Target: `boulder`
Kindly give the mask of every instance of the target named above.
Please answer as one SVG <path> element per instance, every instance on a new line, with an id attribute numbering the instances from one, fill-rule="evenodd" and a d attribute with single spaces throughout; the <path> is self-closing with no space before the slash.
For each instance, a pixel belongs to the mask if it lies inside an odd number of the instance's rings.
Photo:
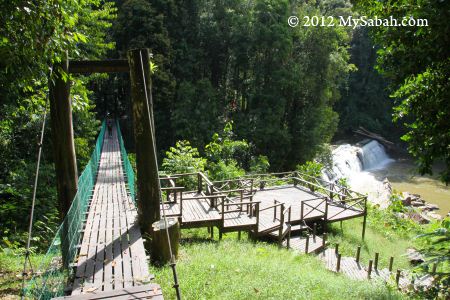
<path id="1" fill-rule="evenodd" d="M 424 209 L 432 211 L 435 210 L 439 210 L 439 206 L 435 204 L 428 203 L 424 206 L 427 207 Z"/>
<path id="2" fill-rule="evenodd" d="M 408 258 L 408 259 L 411 263 L 412 264 L 419 264 L 423 262 L 424 262 L 424 256 L 419 252 L 416 249 L 410 248 L 406 250 L 406 254 Z"/>
<path id="3" fill-rule="evenodd" d="M 412 195 L 411 194 L 407 192 L 403 192 L 402 195 L 402 200 L 401 200 L 403 205 L 406 206 L 410 206 L 411 204 L 412 199 Z"/>
<path id="4" fill-rule="evenodd" d="M 442 220 L 443 218 L 442 216 L 434 212 L 427 212 L 427 216 L 434 219 L 438 220 Z"/>
<path id="5" fill-rule="evenodd" d="M 409 214 L 408 215 L 409 219 L 410 219 L 420 224 L 426 224 L 430 223 L 431 220 L 430 219 L 427 215 L 418 213 L 411 213 Z"/>
<path id="6" fill-rule="evenodd" d="M 424 202 L 419 200 L 413 200 L 412 202 L 411 200 L 411 205 L 415 207 L 418 207 L 423 206 Z"/>

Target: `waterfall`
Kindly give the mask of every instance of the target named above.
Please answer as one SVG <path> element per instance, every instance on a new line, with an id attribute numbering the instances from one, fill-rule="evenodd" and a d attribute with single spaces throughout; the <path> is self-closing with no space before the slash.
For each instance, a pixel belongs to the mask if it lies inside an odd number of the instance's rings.
<path id="1" fill-rule="evenodd" d="M 351 180 L 353 177 L 362 171 L 381 168 L 393 161 L 387 154 L 383 146 L 379 142 L 372 140 L 362 146 L 345 144 L 338 147 L 332 151 L 333 166 L 331 170 L 325 170 L 323 176 L 326 179 L 332 181 L 345 177 Z"/>

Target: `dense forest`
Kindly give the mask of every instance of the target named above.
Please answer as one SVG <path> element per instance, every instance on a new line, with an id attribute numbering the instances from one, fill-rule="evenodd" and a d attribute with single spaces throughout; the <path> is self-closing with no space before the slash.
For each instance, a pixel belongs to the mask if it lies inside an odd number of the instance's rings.
<path id="1" fill-rule="evenodd" d="M 376 2 L 337 0 L 308 1 L 262 0 L 247 1 L 237 0 L 152 0 L 104 1 L 100 0 L 34 1 L 1 1 L 0 20 L 0 219 L 1 248 L 21 248 L 25 240 L 35 170 L 40 127 L 47 107 L 48 80 L 52 80 L 52 66 L 61 61 L 67 51 L 70 59 L 126 58 L 127 49 L 150 48 L 153 54 L 154 72 L 152 80 L 157 144 L 161 169 L 168 172 L 180 170 L 183 162 L 207 170 L 216 179 L 247 172 L 290 170 L 327 152 L 334 139 L 348 137 L 355 128 L 362 125 L 399 143 L 402 135 L 411 154 L 416 157 L 421 173 L 431 172 L 432 162 L 443 161 L 446 167 L 441 179 L 450 181 L 449 78 L 449 1 L 418 1 Z M 130 85 L 128 75 L 73 76 L 71 88 L 76 151 L 80 172 L 87 162 L 102 119 L 109 113 L 121 120 L 128 148 L 132 151 Z M 42 251 L 49 240 L 44 237 L 59 224 L 53 164 L 51 131 L 47 125 L 43 146 L 43 160 L 38 195 L 35 245 Z M 394 27 L 308 26 L 289 27 L 287 23 L 288 16 L 345 16 L 358 15 L 412 15 L 430 19 L 430 26 L 404 29 Z"/>

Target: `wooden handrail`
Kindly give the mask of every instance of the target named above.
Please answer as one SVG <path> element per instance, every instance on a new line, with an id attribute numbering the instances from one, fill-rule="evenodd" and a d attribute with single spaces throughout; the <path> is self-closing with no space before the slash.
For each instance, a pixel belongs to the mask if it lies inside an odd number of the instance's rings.
<path id="1" fill-rule="evenodd" d="M 229 203 L 225 203 L 224 206 L 233 206 L 246 205 L 250 205 L 260 203 L 260 201 L 253 201 L 249 202 L 237 202 Z"/>
<path id="2" fill-rule="evenodd" d="M 174 186 L 176 187 L 165 187 L 161 188 L 161 191 L 170 191 L 175 190 L 177 191 L 185 189 L 185 187 L 178 186 L 180 187 Z"/>
<path id="3" fill-rule="evenodd" d="M 261 209 L 259 210 L 262 211 L 276 207 L 281 206 L 282 203 L 277 203 L 279 204 L 275 204 Z"/>

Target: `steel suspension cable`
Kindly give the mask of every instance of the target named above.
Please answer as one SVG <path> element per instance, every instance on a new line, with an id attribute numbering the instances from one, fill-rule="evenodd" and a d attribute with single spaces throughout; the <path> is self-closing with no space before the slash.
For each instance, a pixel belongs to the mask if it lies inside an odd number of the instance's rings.
<path id="1" fill-rule="evenodd" d="M 25 279 L 28 274 L 26 271 L 27 263 L 28 262 L 33 273 L 33 269 L 30 258 L 30 249 L 32 234 L 32 230 L 34 218 L 34 214 L 36 198 L 37 189 L 42 151 L 43 142 L 45 129 L 48 101 L 48 93 L 47 95 L 44 110 L 44 112 L 41 130 L 40 136 L 40 140 L 38 146 L 38 155 L 35 176 L 33 192 L 31 209 L 30 216 L 28 231 L 28 236 L 23 268 L 22 277 L 22 286 L 21 299 L 25 299 L 24 298 Z"/>
<path id="2" fill-rule="evenodd" d="M 174 284 L 173 286 L 176 292 L 177 298 L 179 300 L 181 300 L 181 296 L 176 269 L 176 264 L 174 255 L 173 255 L 168 226 L 165 210 L 165 206 L 162 205 L 164 224 L 169 248 L 170 258 L 171 256 L 170 264 L 172 271 L 174 279 Z M 156 149 L 156 144 L 153 125 L 154 127 L 153 119 L 151 119 L 152 123 L 150 125 L 151 134 L 153 138 L 153 145 L 155 150 L 153 153 L 156 164 L 156 170 L 158 178 L 157 183 L 158 193 L 159 197 L 159 201 L 163 204 L 161 194 L 161 190 L 159 178 L 159 174 L 157 162 Z M 142 55 L 142 51 L 139 51 L 140 58 L 144 89 L 145 96 L 147 103 L 147 112 L 150 120 L 151 113 L 150 111 L 148 94 L 144 68 Z"/>

